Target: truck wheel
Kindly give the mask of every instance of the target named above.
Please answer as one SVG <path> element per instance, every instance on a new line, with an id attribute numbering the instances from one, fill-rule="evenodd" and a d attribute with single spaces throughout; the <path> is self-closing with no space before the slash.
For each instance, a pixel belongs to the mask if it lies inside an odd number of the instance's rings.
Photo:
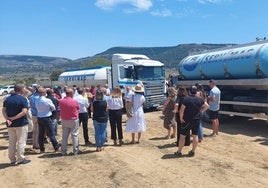
<path id="1" fill-rule="evenodd" d="M 4 90 L 3 95 L 7 95 L 8 93 L 9 92 L 5 91 Z"/>

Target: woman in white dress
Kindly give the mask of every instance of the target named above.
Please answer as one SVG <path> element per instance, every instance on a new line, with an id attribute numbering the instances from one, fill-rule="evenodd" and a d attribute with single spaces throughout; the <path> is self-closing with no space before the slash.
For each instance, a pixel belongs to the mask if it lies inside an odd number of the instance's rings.
<path id="1" fill-rule="evenodd" d="M 139 134 L 138 135 L 138 139 L 136 143 L 140 143 L 141 133 L 146 130 L 146 125 L 143 108 L 143 104 L 145 101 L 145 97 L 143 96 L 144 88 L 139 84 L 138 83 L 135 87 L 135 94 L 130 99 L 133 105 L 133 116 L 128 119 L 126 125 L 126 132 L 132 133 L 132 139 L 131 143 L 134 144 L 135 142 L 135 133 Z"/>

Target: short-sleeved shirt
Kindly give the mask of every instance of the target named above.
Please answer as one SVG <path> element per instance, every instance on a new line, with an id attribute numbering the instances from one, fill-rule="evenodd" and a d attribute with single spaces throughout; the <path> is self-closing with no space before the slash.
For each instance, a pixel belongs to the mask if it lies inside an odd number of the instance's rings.
<path id="1" fill-rule="evenodd" d="M 95 100 L 93 103 L 93 120 L 96 120 L 97 122 L 104 123 L 108 121 L 108 112 L 106 111 L 107 107 L 107 102 L 104 100 Z"/>
<path id="2" fill-rule="evenodd" d="M 209 102 L 209 110 L 214 111 L 218 111 L 220 107 L 220 98 L 221 92 L 218 87 L 214 86 L 216 87 L 213 87 L 210 91 L 209 96 L 211 97 L 215 97 L 215 101 L 214 102 L 210 101 Z"/>
<path id="3" fill-rule="evenodd" d="M 184 118 L 185 122 L 188 122 L 192 120 L 196 120 L 200 119 L 200 112 L 202 105 L 203 107 L 204 101 L 202 99 L 196 96 L 188 96 L 184 98 L 182 103 L 185 107 L 184 115 L 183 120 Z"/>
<path id="4" fill-rule="evenodd" d="M 28 106 L 28 102 L 26 98 L 20 95 L 16 94 L 11 94 L 10 96 L 6 98 L 3 105 L 6 109 L 7 116 L 10 117 L 14 116 L 18 114 L 22 111 L 22 109 L 26 108 L 27 110 Z M 12 121 L 12 124 L 8 127 L 19 127 L 24 126 L 28 124 L 27 116 L 26 115 L 22 117 Z"/>
<path id="5" fill-rule="evenodd" d="M 79 115 L 79 106 L 78 101 L 68 96 L 59 101 L 60 113 L 60 117 L 61 115 L 62 120 L 73 120 L 78 119 Z"/>

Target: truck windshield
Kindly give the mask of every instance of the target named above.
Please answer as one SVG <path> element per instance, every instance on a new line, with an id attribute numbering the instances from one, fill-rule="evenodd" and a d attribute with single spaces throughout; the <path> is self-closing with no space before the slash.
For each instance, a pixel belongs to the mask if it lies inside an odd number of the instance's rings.
<path id="1" fill-rule="evenodd" d="M 166 78 L 164 76 L 164 67 L 162 66 L 135 66 L 136 79 L 141 80 L 157 80 Z"/>

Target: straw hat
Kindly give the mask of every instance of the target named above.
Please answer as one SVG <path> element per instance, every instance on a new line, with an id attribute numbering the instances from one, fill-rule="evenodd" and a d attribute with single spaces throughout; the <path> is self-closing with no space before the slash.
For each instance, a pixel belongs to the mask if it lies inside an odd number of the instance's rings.
<path id="1" fill-rule="evenodd" d="M 140 85 L 142 84 L 137 84 L 135 87 L 135 92 L 141 93 L 144 92 L 144 88 Z"/>

